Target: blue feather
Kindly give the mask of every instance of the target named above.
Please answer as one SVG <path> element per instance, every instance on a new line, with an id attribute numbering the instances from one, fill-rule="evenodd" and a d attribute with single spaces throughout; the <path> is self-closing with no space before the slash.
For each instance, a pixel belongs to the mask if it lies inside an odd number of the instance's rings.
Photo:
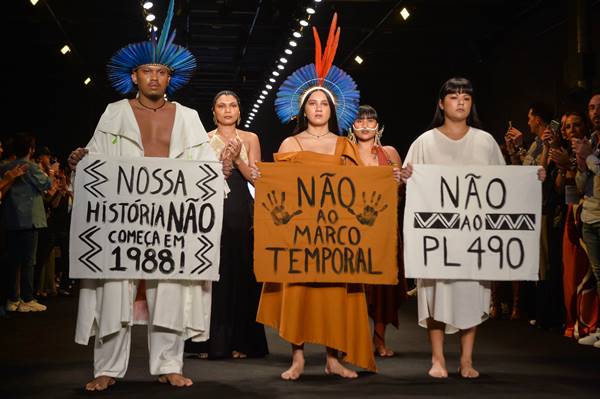
<path id="1" fill-rule="evenodd" d="M 360 98 L 360 94 L 354 81 L 348 74 L 336 66 L 332 66 L 323 83 L 323 87 L 327 88 L 334 95 L 336 104 L 336 111 L 340 133 L 349 129 L 354 121 L 358 111 Z M 310 64 L 296 70 L 284 81 L 279 90 L 275 102 L 275 110 L 278 117 L 283 123 L 287 123 L 293 119 L 299 112 L 301 95 L 305 92 L 318 84 L 318 80 L 314 64 Z"/>
<path id="2" fill-rule="evenodd" d="M 169 9 L 158 42 L 155 31 L 151 33 L 151 38 L 148 42 L 134 43 L 122 48 L 114 54 L 107 65 L 107 71 L 109 82 L 119 93 L 126 94 L 135 90 L 136 88 L 131 79 L 131 72 L 140 66 L 147 64 L 160 64 L 171 68 L 171 79 L 166 91 L 169 95 L 186 84 L 191 78 L 196 67 L 196 61 L 194 55 L 188 50 L 181 46 L 173 44 L 176 35 L 175 30 L 170 34 L 169 33 L 174 12 L 174 1 L 170 0 Z"/>

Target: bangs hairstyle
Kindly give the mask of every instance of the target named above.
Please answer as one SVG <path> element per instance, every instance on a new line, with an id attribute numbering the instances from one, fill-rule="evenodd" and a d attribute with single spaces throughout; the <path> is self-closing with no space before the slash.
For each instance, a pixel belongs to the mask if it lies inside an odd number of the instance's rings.
<path id="1" fill-rule="evenodd" d="M 296 126 L 292 134 L 298 134 L 306 130 L 308 126 L 308 119 L 305 115 L 305 108 L 308 101 L 316 92 L 321 92 L 325 94 L 330 110 L 330 117 L 328 121 L 328 127 L 329 131 L 335 134 L 339 134 L 339 130 L 335 105 L 333 100 L 329 94 L 325 90 L 321 89 L 315 89 L 308 95 L 304 99 L 301 105 L 297 117 L 296 115 L 297 122 Z"/>
<path id="2" fill-rule="evenodd" d="M 443 125 L 445 119 L 444 112 L 439 105 L 439 101 L 443 101 L 446 96 L 450 94 L 468 94 L 472 99 L 471 109 L 467 119 L 467 125 L 477 128 L 481 128 L 482 126 L 480 119 L 479 119 L 475 103 L 475 99 L 473 85 L 468 79 L 460 77 L 453 77 L 445 82 L 442 86 L 440 90 L 433 119 L 430 125 L 429 130 Z"/>
<path id="3" fill-rule="evenodd" d="M 366 119 L 373 119 L 379 122 L 377 111 L 371 106 L 369 105 L 361 105 L 359 108 L 357 115 L 355 119 L 355 120 Z"/>

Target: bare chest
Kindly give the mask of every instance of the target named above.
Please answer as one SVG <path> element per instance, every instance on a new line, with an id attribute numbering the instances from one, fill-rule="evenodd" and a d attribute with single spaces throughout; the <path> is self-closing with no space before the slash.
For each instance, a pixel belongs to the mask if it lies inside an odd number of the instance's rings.
<path id="1" fill-rule="evenodd" d="M 133 107 L 133 111 L 140 131 L 142 143 L 144 150 L 144 156 L 149 157 L 168 157 L 169 155 L 171 137 L 175 118 L 175 106 L 169 103 L 169 107 L 155 111 Z"/>

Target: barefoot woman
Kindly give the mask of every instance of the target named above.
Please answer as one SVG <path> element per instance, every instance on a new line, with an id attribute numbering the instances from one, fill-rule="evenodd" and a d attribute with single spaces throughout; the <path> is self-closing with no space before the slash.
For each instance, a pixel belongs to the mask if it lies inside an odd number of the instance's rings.
<path id="1" fill-rule="evenodd" d="M 376 370 L 371 344 L 366 302 L 363 286 L 354 284 L 310 284 L 266 283 L 263 287 L 257 320 L 277 330 L 280 336 L 292 344 L 292 366 L 281 374 L 281 378 L 288 380 L 297 380 L 304 371 L 304 343 L 309 342 L 326 346 L 326 358 L 325 373 L 338 375 L 345 378 L 356 378 L 358 373 L 343 366 L 339 361 L 338 352 L 345 354 L 345 360 L 370 371 Z M 294 135 L 284 140 L 275 156 L 276 162 L 291 162 L 318 165 L 362 165 L 355 146 L 346 139 L 337 135 L 339 125 L 347 129 L 354 119 L 358 105 L 358 94 L 356 86 L 350 77 L 331 64 L 335 50 L 334 41 L 335 17 L 325 52 L 329 57 L 321 62 L 319 50 L 317 56 L 316 65 L 308 65 L 295 72 L 283 84 L 276 101 L 276 109 L 281 120 L 286 122 L 297 116 L 297 124 Z M 321 47 L 316 32 L 317 50 Z M 345 86 L 345 91 L 338 89 Z"/>

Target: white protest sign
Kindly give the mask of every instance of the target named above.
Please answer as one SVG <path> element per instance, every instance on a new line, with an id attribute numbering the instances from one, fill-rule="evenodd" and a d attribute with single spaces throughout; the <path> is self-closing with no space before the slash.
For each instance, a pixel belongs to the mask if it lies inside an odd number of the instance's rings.
<path id="1" fill-rule="evenodd" d="M 89 153 L 78 165 L 74 185 L 75 199 L 72 211 L 70 237 L 70 278 L 124 279 L 219 280 L 220 237 L 221 233 L 224 195 L 224 182 L 220 163 L 159 158 L 118 158 Z"/>
<path id="2" fill-rule="evenodd" d="M 404 218 L 404 253 L 406 277 L 413 278 L 486 280 L 538 280 L 541 216 L 541 182 L 537 179 L 537 166 L 460 166 L 414 165 L 414 171 L 407 184 L 406 204 Z"/>

